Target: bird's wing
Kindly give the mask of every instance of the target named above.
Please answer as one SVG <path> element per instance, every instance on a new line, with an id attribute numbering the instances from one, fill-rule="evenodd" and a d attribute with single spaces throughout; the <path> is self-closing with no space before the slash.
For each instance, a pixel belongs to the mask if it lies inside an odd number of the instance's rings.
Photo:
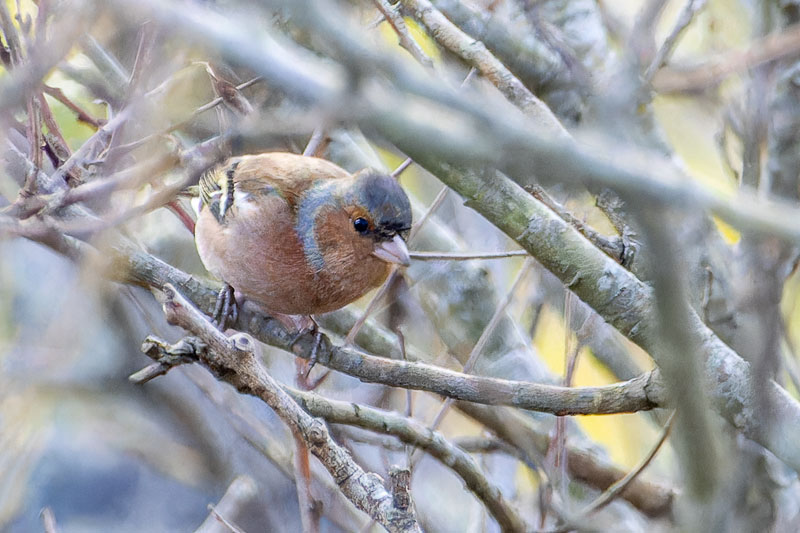
<path id="1" fill-rule="evenodd" d="M 239 193 L 244 197 L 278 194 L 294 209 L 303 193 L 316 181 L 327 179 L 343 179 L 351 177 L 348 172 L 334 164 L 323 159 L 282 152 L 258 154 L 232 158 L 202 176 L 199 183 L 199 196 L 203 206 L 208 206 L 220 224 L 234 203 Z"/>

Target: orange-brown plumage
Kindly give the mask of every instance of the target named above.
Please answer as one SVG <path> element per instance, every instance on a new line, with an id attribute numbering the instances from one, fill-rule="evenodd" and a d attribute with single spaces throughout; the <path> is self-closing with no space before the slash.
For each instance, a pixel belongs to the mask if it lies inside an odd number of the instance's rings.
<path id="1" fill-rule="evenodd" d="M 268 153 L 231 159 L 200 181 L 203 201 L 196 225 L 196 241 L 199 254 L 208 270 L 246 297 L 260 304 L 270 312 L 291 315 L 310 315 L 332 311 L 350 303 L 381 283 L 388 276 L 391 262 L 407 262 L 407 252 L 402 242 L 412 220 L 406 193 L 391 178 L 369 169 L 353 175 L 325 160 L 285 153 Z M 226 185 L 230 177 L 235 194 L 229 195 Z"/>

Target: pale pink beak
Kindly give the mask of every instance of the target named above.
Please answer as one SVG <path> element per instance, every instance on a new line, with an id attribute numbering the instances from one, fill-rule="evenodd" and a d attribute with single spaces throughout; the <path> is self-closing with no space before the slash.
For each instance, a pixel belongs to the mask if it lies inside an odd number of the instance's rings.
<path id="1" fill-rule="evenodd" d="M 406 266 L 410 266 L 410 256 L 406 244 L 399 235 L 395 235 L 391 241 L 378 243 L 371 254 L 386 262 Z"/>

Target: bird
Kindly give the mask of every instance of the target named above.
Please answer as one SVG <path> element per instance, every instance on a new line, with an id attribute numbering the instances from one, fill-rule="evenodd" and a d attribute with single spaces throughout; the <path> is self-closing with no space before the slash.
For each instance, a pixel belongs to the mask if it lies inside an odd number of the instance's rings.
<path id="1" fill-rule="evenodd" d="M 294 326 L 300 334 L 316 328 L 317 338 L 311 358 L 314 363 L 319 335 L 313 316 L 342 308 L 384 282 L 394 265 L 409 266 L 410 260 L 406 241 L 413 221 L 408 197 L 395 178 L 372 168 L 366 168 L 353 174 L 324 159 L 283 152 L 268 152 L 231 158 L 200 177 L 195 209 L 199 211 L 195 229 L 196 249 L 206 269 L 226 284 L 220 293 L 214 315 L 215 324 L 223 329 L 230 312 L 235 322 L 236 301 L 243 298 L 254 302 L 287 326 Z"/>

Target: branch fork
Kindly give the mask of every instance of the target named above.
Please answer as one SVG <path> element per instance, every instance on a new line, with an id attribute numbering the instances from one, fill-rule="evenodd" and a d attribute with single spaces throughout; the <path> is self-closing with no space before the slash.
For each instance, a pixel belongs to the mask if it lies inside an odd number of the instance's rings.
<path id="1" fill-rule="evenodd" d="M 140 383 L 142 377 L 149 379 L 167 372 L 172 367 L 191 362 L 199 362 L 221 380 L 233 385 L 239 392 L 257 397 L 269 405 L 291 430 L 302 437 L 312 454 L 318 458 L 333 477 L 345 496 L 358 508 L 391 532 L 420 532 L 412 505 L 397 505 L 395 496 L 386 489 L 380 476 L 366 472 L 353 460 L 348 451 L 332 439 L 324 422 L 311 416 L 295 402 L 276 380 L 271 377 L 261 363 L 258 343 L 249 334 L 237 333 L 229 337 L 215 328 L 203 314 L 170 284 L 166 284 L 159 295 L 167 321 L 194 333 L 198 337 L 189 337 L 172 345 L 153 337 L 148 337 L 141 349 L 156 362 L 130 378 Z"/>

